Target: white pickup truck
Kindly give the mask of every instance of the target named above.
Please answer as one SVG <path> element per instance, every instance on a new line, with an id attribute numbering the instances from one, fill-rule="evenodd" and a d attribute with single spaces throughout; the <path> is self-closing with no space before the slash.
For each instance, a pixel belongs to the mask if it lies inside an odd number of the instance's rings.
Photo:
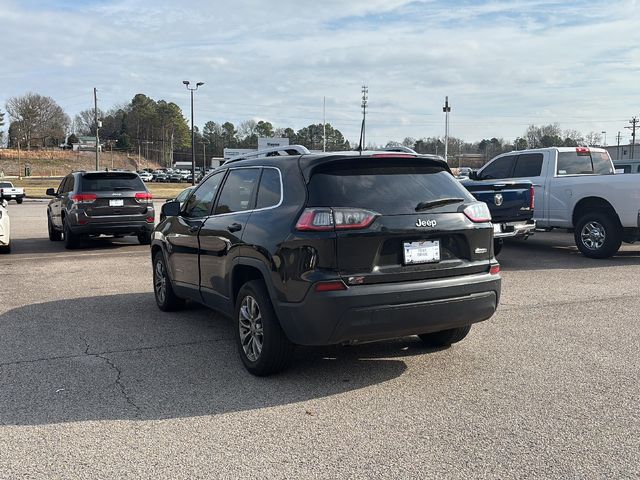
<path id="1" fill-rule="evenodd" d="M 4 199 L 8 201 L 13 200 L 20 204 L 24 201 L 23 200 L 26 195 L 24 189 L 20 188 L 14 187 L 12 183 L 4 181 L 0 181 L 0 201 Z"/>
<path id="2" fill-rule="evenodd" d="M 614 175 L 614 166 L 606 150 L 599 148 L 575 147 L 555 147 L 509 152 L 496 157 L 478 171 L 472 173 L 471 178 L 476 180 L 515 179 L 526 179 L 533 183 L 535 191 L 534 218 L 539 229 L 563 228 L 573 231 L 577 247 L 585 256 L 593 258 L 607 258 L 615 254 L 623 241 L 631 243 L 640 239 L 640 183 L 634 175 Z"/>

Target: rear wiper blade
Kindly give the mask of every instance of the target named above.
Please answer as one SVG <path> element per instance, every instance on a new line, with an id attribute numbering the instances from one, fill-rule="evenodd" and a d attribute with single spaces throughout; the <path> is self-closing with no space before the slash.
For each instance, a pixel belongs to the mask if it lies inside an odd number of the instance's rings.
<path id="1" fill-rule="evenodd" d="M 452 198 L 442 198 L 434 200 L 420 202 L 415 208 L 416 211 L 420 211 L 425 210 L 436 207 L 455 203 L 459 203 L 464 202 L 465 199 L 461 198 L 456 198 L 450 197 Z"/>

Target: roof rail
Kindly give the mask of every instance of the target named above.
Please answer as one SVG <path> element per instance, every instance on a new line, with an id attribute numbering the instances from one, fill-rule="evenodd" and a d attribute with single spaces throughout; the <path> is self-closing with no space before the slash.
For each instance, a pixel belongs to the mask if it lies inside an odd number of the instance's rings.
<path id="1" fill-rule="evenodd" d="M 414 154 L 418 154 L 416 151 L 408 147 L 404 146 L 394 146 L 392 147 L 386 147 L 381 150 L 383 151 L 394 152 L 398 152 Z"/>
<path id="2" fill-rule="evenodd" d="M 305 147 L 301 145 L 289 145 L 285 146 L 273 147 L 239 155 L 240 156 L 233 157 L 226 161 L 225 164 L 251 158 L 265 156 L 281 156 L 280 152 L 284 152 L 287 156 L 292 155 L 305 155 L 310 154 L 310 151 Z"/>

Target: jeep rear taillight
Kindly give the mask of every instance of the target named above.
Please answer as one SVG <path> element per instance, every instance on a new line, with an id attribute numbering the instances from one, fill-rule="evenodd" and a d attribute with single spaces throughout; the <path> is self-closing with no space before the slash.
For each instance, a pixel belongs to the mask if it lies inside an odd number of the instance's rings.
<path id="1" fill-rule="evenodd" d="M 139 193 L 135 193 L 135 198 L 138 203 L 146 203 L 144 204 L 152 203 L 152 194 L 148 192 L 137 192 Z"/>
<path id="2" fill-rule="evenodd" d="M 296 229 L 300 231 L 317 231 L 338 230 L 361 229 L 366 228 L 372 224 L 379 214 L 370 210 L 355 208 L 308 208 L 303 211 L 296 225 Z"/>
<path id="3" fill-rule="evenodd" d="M 83 193 L 79 194 L 72 194 L 70 197 L 72 201 L 76 204 L 87 204 L 95 202 L 97 198 L 97 195 L 92 193 Z"/>
<path id="4" fill-rule="evenodd" d="M 470 205 L 465 208 L 463 212 L 472 222 L 476 223 L 491 222 L 491 215 L 489 210 L 486 204 L 482 202 L 478 202 Z"/>

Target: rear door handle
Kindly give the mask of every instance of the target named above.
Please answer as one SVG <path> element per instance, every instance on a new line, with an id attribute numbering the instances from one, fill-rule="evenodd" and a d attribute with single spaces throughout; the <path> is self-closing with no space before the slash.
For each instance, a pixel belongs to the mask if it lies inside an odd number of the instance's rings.
<path id="1" fill-rule="evenodd" d="M 242 225 L 238 223 L 234 223 L 230 225 L 227 228 L 228 231 L 233 233 L 234 232 L 240 231 L 242 229 Z"/>

